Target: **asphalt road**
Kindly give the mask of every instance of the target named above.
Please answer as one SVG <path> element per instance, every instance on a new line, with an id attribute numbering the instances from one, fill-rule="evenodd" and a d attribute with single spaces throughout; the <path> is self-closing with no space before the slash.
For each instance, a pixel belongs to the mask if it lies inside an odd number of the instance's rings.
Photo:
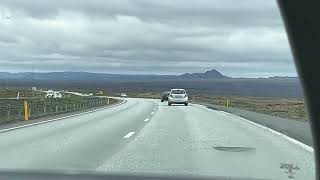
<path id="1" fill-rule="evenodd" d="M 188 106 L 167 106 L 166 102 L 162 103 L 158 100 L 134 99 L 128 99 L 127 103 L 107 109 L 51 122 L 0 133 L 0 168 L 11 169 L 86 170 L 121 173 L 151 173 L 171 175 L 191 175 L 241 177 L 246 177 L 272 179 L 289 179 L 285 169 L 281 168 L 282 163 L 289 164 L 282 167 L 288 167 L 292 165 L 295 179 L 315 179 L 314 172 L 313 152 L 289 139 L 268 130 L 255 125 L 235 116 L 219 111 L 209 109 L 204 106 L 192 104 Z"/>
<path id="2" fill-rule="evenodd" d="M 291 137 L 309 146 L 313 146 L 313 142 L 312 135 L 310 130 L 310 126 L 309 122 L 305 121 L 300 121 L 287 119 L 274 116 L 266 114 L 255 112 L 243 109 L 232 107 L 227 107 L 209 104 L 205 103 L 200 103 L 203 105 L 207 106 L 212 109 L 217 110 L 225 111 L 244 118 L 251 121 L 262 125 L 270 128 L 281 133 Z"/>

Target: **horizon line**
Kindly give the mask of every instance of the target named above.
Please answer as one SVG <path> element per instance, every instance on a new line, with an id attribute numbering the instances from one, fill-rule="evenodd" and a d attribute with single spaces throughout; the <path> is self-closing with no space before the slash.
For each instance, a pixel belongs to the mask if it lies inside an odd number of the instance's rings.
<path id="1" fill-rule="evenodd" d="M 37 72 L 26 71 L 14 72 L 0 71 L 0 73 L 8 73 L 12 74 L 27 73 L 41 74 L 56 73 L 85 73 L 100 74 L 119 75 L 138 76 L 180 76 L 186 74 L 192 74 L 199 73 L 199 72 L 186 73 L 178 74 L 151 74 L 147 73 L 141 74 L 133 74 L 115 73 L 98 72 L 82 71 L 55 71 Z M 278 78 L 276 77 L 285 78 L 300 78 L 297 76 L 283 76 L 279 75 L 260 77 L 234 77 L 226 76 L 220 72 L 221 71 L 215 70 L 224 76 L 228 78 L 232 78 L 237 79 L 237 78 L 242 79 L 250 79 L 269 78 Z M 201 75 L 202 74 L 204 73 L 208 71 L 206 71 L 204 72 L 200 72 Z M 216 69 L 211 69 L 214 70 Z M 212 70 L 207 70 L 210 71 Z"/>

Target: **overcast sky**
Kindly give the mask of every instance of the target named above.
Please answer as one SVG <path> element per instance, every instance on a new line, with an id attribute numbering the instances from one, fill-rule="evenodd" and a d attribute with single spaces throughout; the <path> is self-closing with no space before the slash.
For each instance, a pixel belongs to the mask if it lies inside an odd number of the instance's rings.
<path id="1" fill-rule="evenodd" d="M 0 7 L 0 71 L 12 72 L 31 71 L 36 72 L 59 71 L 81 71 L 111 73 L 140 74 L 179 74 L 187 72 L 200 72 L 212 69 L 216 69 L 226 75 L 234 77 L 262 77 L 278 75 L 289 76 L 296 76 L 296 73 L 284 28 L 276 2 L 271 0 L 169 0 L 57 0 L 1 0 Z"/>

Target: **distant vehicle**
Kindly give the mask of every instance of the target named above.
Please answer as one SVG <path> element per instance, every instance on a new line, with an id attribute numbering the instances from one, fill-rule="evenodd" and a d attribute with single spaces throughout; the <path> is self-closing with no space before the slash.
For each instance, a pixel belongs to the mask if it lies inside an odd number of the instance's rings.
<path id="1" fill-rule="evenodd" d="M 172 89 L 170 92 L 168 100 L 168 105 L 171 106 L 171 104 L 185 104 L 183 105 L 188 106 L 188 95 L 184 89 Z"/>
<path id="2" fill-rule="evenodd" d="M 62 98 L 62 94 L 59 92 L 55 91 L 53 94 L 53 98 Z"/>
<path id="3" fill-rule="evenodd" d="M 120 97 L 123 98 L 127 98 L 127 97 L 126 93 L 121 93 Z"/>
<path id="4" fill-rule="evenodd" d="M 162 93 L 161 96 L 161 102 L 162 102 L 166 100 L 167 102 L 170 92 L 171 91 L 166 91 Z"/>
<path id="5" fill-rule="evenodd" d="M 51 90 L 48 90 L 46 96 L 46 98 L 52 98 L 53 97 L 53 93 L 55 93 Z"/>
<path id="6" fill-rule="evenodd" d="M 62 98 L 62 94 L 60 92 L 56 91 L 48 90 L 46 96 L 46 98 Z"/>

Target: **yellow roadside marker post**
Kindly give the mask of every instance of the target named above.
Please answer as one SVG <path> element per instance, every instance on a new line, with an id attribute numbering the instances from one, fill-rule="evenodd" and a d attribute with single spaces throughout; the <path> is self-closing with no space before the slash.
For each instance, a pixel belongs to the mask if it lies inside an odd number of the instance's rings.
<path id="1" fill-rule="evenodd" d="M 229 107 L 229 99 L 227 99 L 226 102 L 226 107 Z"/>
<path id="2" fill-rule="evenodd" d="M 29 115 L 28 108 L 28 104 L 26 100 L 24 100 L 24 120 L 27 121 L 28 121 Z"/>

